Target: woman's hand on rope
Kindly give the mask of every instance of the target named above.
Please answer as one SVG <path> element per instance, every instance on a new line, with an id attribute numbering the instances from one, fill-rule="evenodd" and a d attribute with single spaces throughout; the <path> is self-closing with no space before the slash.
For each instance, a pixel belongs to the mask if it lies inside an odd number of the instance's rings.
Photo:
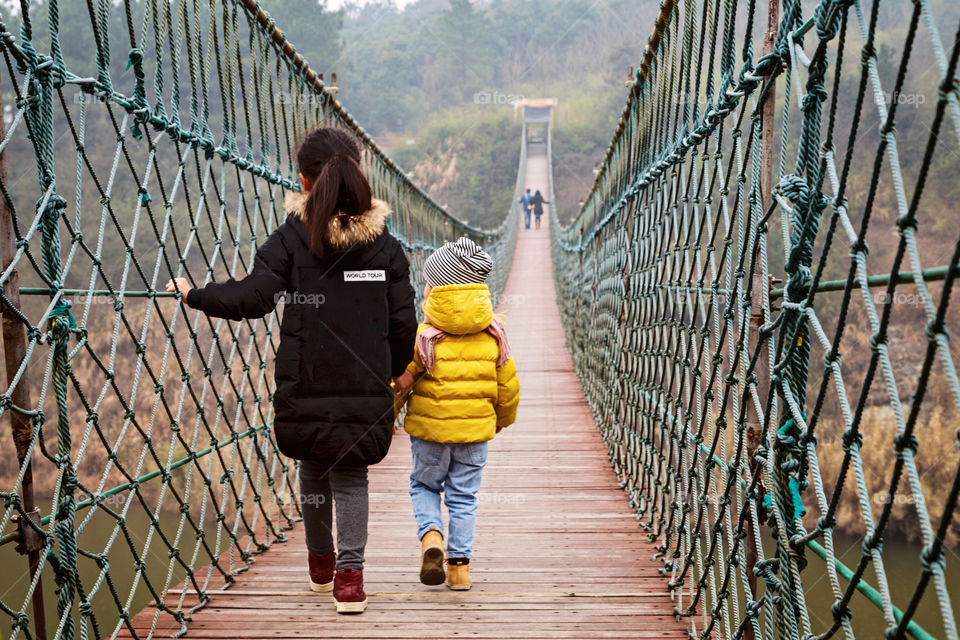
<path id="1" fill-rule="evenodd" d="M 185 300 L 189 291 L 193 288 L 185 277 L 178 277 L 168 281 L 165 287 L 166 291 L 172 293 L 177 291 L 181 292 L 184 299 Z"/>

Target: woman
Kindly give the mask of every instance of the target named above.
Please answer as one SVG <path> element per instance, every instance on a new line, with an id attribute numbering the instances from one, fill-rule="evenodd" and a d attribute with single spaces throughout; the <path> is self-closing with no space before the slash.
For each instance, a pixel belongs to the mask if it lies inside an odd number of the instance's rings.
<path id="1" fill-rule="evenodd" d="M 544 210 L 542 205 L 550 203 L 544 199 L 539 189 L 537 189 L 531 201 L 532 202 L 535 220 L 535 228 L 539 230 L 541 223 L 541 218 Z"/>
<path id="2" fill-rule="evenodd" d="M 274 425 L 277 444 L 283 454 L 300 460 L 300 485 L 311 585 L 314 592 L 333 592 L 338 613 L 362 613 L 366 607 L 362 573 L 368 521 L 367 467 L 384 459 L 392 439 L 393 405 L 390 378 L 402 374 L 413 355 L 416 321 L 408 261 L 399 242 L 385 228 L 389 205 L 372 197 L 370 186 L 362 171 L 358 146 L 350 135 L 332 128 L 320 128 L 307 135 L 297 153 L 302 191 L 288 193 L 284 203 L 289 217 L 258 247 L 252 272 L 246 278 L 192 288 L 184 277 L 167 282 L 167 291 L 181 290 L 189 306 L 212 316 L 235 320 L 261 317 L 273 310 L 282 297 L 285 301 L 275 368 Z M 337 555 L 332 536 L 332 502 L 337 508 Z"/>

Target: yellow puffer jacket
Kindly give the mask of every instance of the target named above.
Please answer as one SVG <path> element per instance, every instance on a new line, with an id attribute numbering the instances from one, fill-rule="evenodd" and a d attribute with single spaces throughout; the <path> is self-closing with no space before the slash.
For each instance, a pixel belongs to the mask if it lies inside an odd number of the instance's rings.
<path id="1" fill-rule="evenodd" d="M 485 284 L 439 286 L 434 288 L 423 305 L 427 323 L 418 326 L 418 334 L 432 325 L 450 335 L 435 344 L 435 362 L 432 375 L 425 372 L 419 351 L 415 352 L 414 359 L 407 368 L 417 380 L 409 400 L 405 428 L 408 433 L 422 439 L 438 442 L 480 442 L 492 439 L 498 430 L 515 422 L 519 397 L 519 385 L 514 361 L 511 357 L 503 367 L 498 367 L 499 349 L 496 339 L 484 331 L 494 318 L 489 289 Z"/>

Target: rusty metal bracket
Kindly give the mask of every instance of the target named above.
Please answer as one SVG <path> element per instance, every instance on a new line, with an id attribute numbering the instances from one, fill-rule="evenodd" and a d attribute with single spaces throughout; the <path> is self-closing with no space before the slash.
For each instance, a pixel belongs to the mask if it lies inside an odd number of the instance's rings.
<path id="1" fill-rule="evenodd" d="M 37 507 L 26 513 L 27 518 L 33 522 L 29 522 L 19 514 L 14 514 L 13 519 L 17 528 L 17 540 L 16 551 L 23 555 L 41 551 L 44 546 L 44 538 L 42 532 L 40 507 Z"/>

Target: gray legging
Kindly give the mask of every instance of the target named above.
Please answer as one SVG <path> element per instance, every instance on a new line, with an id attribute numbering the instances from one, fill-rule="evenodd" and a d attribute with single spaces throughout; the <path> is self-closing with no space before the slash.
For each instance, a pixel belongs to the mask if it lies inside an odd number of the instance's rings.
<path id="1" fill-rule="evenodd" d="M 364 551 L 367 538 L 368 510 L 368 490 L 367 467 L 344 468 L 340 467 L 331 468 L 308 461 L 302 461 L 299 472 L 301 509 L 303 514 L 307 547 L 312 554 L 325 555 L 334 550 L 332 530 L 333 524 L 332 503 L 336 503 L 337 537 L 337 569 L 363 569 Z"/>

